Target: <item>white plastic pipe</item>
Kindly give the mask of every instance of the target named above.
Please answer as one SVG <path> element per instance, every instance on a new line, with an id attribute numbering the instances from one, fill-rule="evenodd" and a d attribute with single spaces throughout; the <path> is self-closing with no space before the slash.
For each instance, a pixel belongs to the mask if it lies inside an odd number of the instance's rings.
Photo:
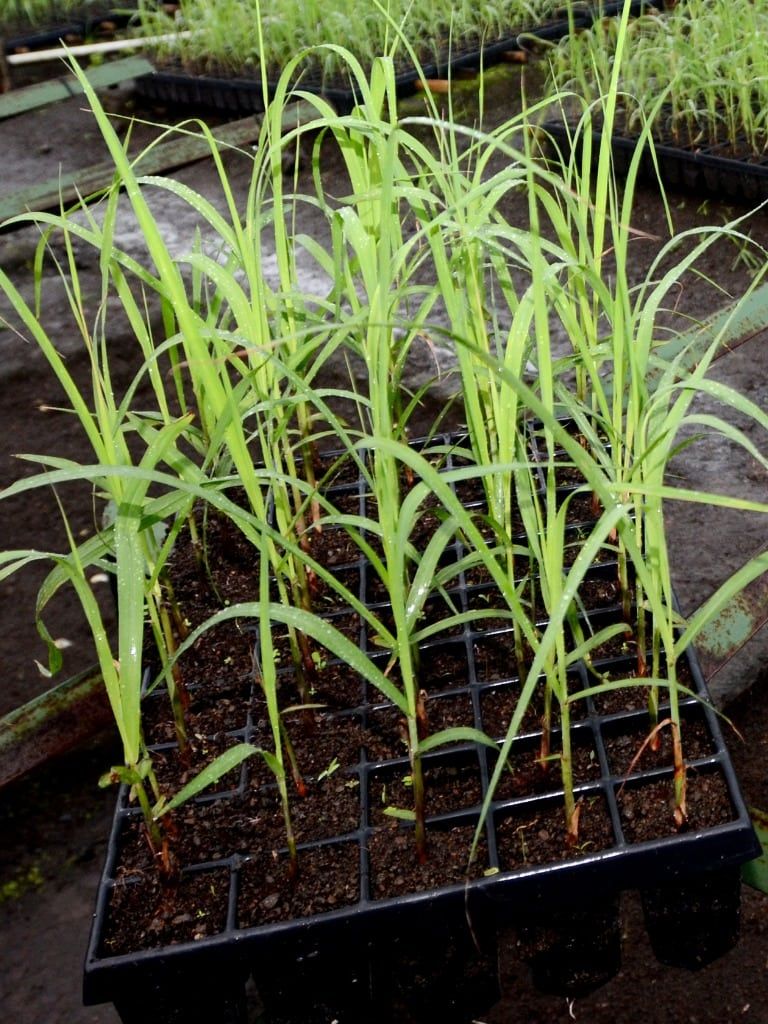
<path id="1" fill-rule="evenodd" d="M 179 38 L 187 37 L 192 33 L 187 30 L 180 32 L 151 37 L 120 39 L 75 45 L 67 48 L 61 46 L 42 50 L 6 55 L 6 61 L 8 65 L 19 65 L 60 59 L 65 56 L 69 55 L 77 57 L 98 53 L 106 53 L 155 45 L 159 43 L 171 42 Z"/>

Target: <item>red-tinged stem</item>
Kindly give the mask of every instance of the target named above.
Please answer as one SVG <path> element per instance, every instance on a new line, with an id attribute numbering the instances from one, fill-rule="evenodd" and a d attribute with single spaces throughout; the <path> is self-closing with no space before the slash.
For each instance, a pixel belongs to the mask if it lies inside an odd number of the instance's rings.
<path id="1" fill-rule="evenodd" d="M 133 790 L 139 803 L 143 816 L 147 839 L 153 855 L 159 866 L 159 871 L 162 877 L 169 879 L 174 876 L 176 869 L 175 859 L 171 853 L 166 834 L 155 819 L 143 780 L 133 784 Z"/>
<path id="2" fill-rule="evenodd" d="M 574 794 L 572 752 L 570 721 L 570 708 L 567 699 L 560 703 L 562 741 L 561 758 L 561 776 L 564 793 L 564 806 L 566 829 L 566 843 L 575 847 L 578 841 L 580 808 L 576 804 Z"/>
<path id="3" fill-rule="evenodd" d="M 293 830 L 286 787 L 284 780 L 279 785 L 281 795 L 286 841 L 289 855 L 288 874 L 289 880 L 292 884 L 297 880 L 299 873 L 299 864 L 295 836 Z"/>
<path id="4" fill-rule="evenodd" d="M 414 808 L 416 856 L 419 863 L 424 864 L 427 859 L 427 848 L 425 819 L 426 815 L 425 798 L 425 791 L 422 762 L 419 747 L 418 722 L 416 717 L 408 719 L 408 740 Z"/>
<path id="5" fill-rule="evenodd" d="M 306 797 L 307 793 L 307 788 L 302 776 L 294 748 L 289 736 L 285 723 L 281 716 L 280 723 L 280 730 L 283 748 L 288 758 L 290 765 L 292 778 L 298 795 L 302 798 Z"/>
<path id="6" fill-rule="evenodd" d="M 427 862 L 427 846 L 425 820 L 425 789 L 420 754 L 412 758 L 412 782 L 414 797 L 415 827 L 415 836 L 417 860 L 421 865 Z"/>
<path id="7" fill-rule="evenodd" d="M 544 710 L 541 718 L 542 732 L 540 743 L 539 763 L 540 767 L 543 772 L 548 772 L 550 762 L 551 748 L 551 725 L 552 703 L 552 691 L 550 686 L 545 683 L 544 696 Z"/>
<path id="8" fill-rule="evenodd" d="M 185 762 L 189 762 L 189 742 L 186 727 L 186 712 L 188 708 L 190 698 L 183 677 L 180 665 L 175 662 L 167 678 L 168 691 L 174 723 L 174 728 L 181 758 Z M 178 633 L 178 623 L 175 630 L 167 605 L 163 604 L 159 609 L 160 622 L 167 654 L 172 657 L 177 649 L 177 636 L 183 640 L 186 633 L 186 627 L 182 627 L 184 632 Z"/>
<path id="9" fill-rule="evenodd" d="M 680 828 L 687 822 L 687 803 L 686 799 L 687 783 L 687 775 L 685 762 L 683 756 L 682 742 L 680 726 L 674 721 L 671 725 L 673 737 L 674 790 L 675 796 L 675 803 L 674 816 L 676 825 Z"/>

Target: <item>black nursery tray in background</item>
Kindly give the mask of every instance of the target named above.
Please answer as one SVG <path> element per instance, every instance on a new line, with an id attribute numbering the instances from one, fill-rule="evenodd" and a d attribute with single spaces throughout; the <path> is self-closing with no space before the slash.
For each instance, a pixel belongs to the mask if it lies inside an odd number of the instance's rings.
<path id="1" fill-rule="evenodd" d="M 110 10 L 106 6 L 99 11 L 83 12 L 74 11 L 68 16 L 45 28 L 19 27 L 4 32 L 4 50 L 7 55 L 57 47 L 61 41 L 71 45 L 95 39 L 112 37 L 116 31 L 129 25 L 135 16 L 124 4 L 119 10 Z"/>
<path id="2" fill-rule="evenodd" d="M 162 947 L 149 929 L 136 951 L 113 952 L 110 910 L 132 888 L 157 901 L 157 887 L 144 872 L 121 865 L 124 844 L 138 843 L 138 818 L 123 789 L 117 806 L 85 968 L 85 1002 L 114 1001 L 126 1023 L 146 1022 L 147 1004 L 166 1007 L 157 1019 L 244 1021 L 243 989 L 248 975 L 268 998 L 270 990 L 306 991 L 309 999 L 356 1005 L 348 1020 L 376 1019 L 384 1004 L 382 970 L 391 982 L 394 952 L 406 938 L 431 949 L 457 972 L 454 945 L 469 934 L 468 919 L 481 936 L 513 922 L 533 938 L 531 960 L 539 984 L 554 991 L 579 989 L 571 969 L 587 947 L 597 946 L 595 915 L 602 916 L 607 976 L 618 968 L 617 894 L 624 889 L 666 889 L 667 904 L 692 881 L 711 888 L 758 852 L 755 836 L 693 652 L 687 658 L 692 696 L 683 699 L 684 738 L 690 735 L 689 770 L 692 806 L 698 789 L 718 789 L 729 809 L 721 822 L 700 821 L 687 831 L 675 832 L 667 802 L 673 772 L 668 758 L 635 757 L 650 727 L 643 707 L 617 708 L 589 698 L 579 703 L 573 731 L 577 797 L 582 805 L 583 844 L 554 863 L 539 860 L 534 840 L 562 826 L 562 793 L 557 770 L 537 773 L 532 791 L 527 787 L 542 735 L 537 719 L 526 723 L 512 750 L 513 771 L 504 773 L 483 832 L 480 861 L 465 880 L 466 856 L 496 759 L 493 749 L 465 743 L 424 756 L 429 793 L 427 811 L 433 863 L 447 869 L 449 881 L 424 888 L 421 870 L 389 863 L 393 848 L 413 849 L 412 826 L 386 818 L 382 807 L 407 802 L 408 761 L 397 741 L 397 714 L 360 680 L 323 714 L 320 733 L 353 735 L 351 754 L 339 756 L 334 803 L 352 805 L 340 832 L 301 839 L 300 857 L 310 873 L 343 862 L 348 876 L 346 905 L 324 906 L 291 920 L 271 919 L 276 902 L 293 900 L 292 892 L 276 881 L 275 895 L 254 904 L 250 889 L 264 873 L 283 878 L 286 864 L 258 843 L 264 807 L 274 805 L 274 790 L 257 759 L 245 762 L 227 789 L 199 798 L 187 813 L 220 821 L 214 837 L 183 870 L 180 888 L 215 887 L 221 896 L 219 921 L 196 922 L 194 902 L 175 914 L 189 928 L 187 940 Z M 478 619 L 421 648 L 422 678 L 432 730 L 463 721 L 501 740 L 519 683 L 512 671 L 510 627 Z M 226 742 L 263 742 L 264 722 L 259 690 L 253 681 L 242 711 L 226 730 Z M 376 578 L 365 560 L 354 557 L 334 567 L 368 606 L 383 609 Z M 638 830 L 636 797 L 645 788 L 659 789 L 663 821 L 653 839 Z M 328 489 L 328 498 L 365 515 L 369 500 L 363 479 Z M 328 613 L 371 657 L 382 657 L 375 638 L 343 610 Z M 457 610 L 475 609 L 486 584 L 467 581 L 462 571 L 450 596 Z M 554 921 L 562 938 L 553 960 L 542 959 L 535 929 Z M 596 668 L 632 674 L 633 659 L 607 652 Z M 734 942 L 739 903 L 731 901 L 718 919 Z M 582 664 L 573 669 L 572 692 L 588 688 L 593 678 Z M 452 836 L 461 838 L 461 854 L 443 864 L 442 846 Z M 320 762 L 306 776 L 319 790 Z M 463 545 L 458 539 L 447 557 L 462 559 Z M 330 660 L 323 668 L 331 677 L 344 667 Z M 451 800 L 444 802 L 443 779 L 452 779 Z M 458 440 L 447 436 L 437 441 L 449 452 Z M 602 617 L 616 612 L 609 598 Z M 446 954 L 440 936 L 454 944 Z M 233 690 L 242 691 L 242 680 L 232 680 Z M 202 716 L 194 731 L 205 733 Z"/>
<path id="3" fill-rule="evenodd" d="M 747 157 L 737 158 L 731 154 L 748 148 L 736 140 L 734 145 L 722 144 L 691 149 L 677 147 L 664 143 L 654 142 L 656 165 L 647 146 L 640 160 L 639 175 L 643 181 L 655 183 L 660 179 L 665 187 L 699 194 L 710 195 L 722 200 L 756 204 L 768 198 L 768 154 L 760 158 Z M 626 175 L 638 144 L 638 138 L 614 134 L 611 138 L 614 167 L 618 175 Z M 541 125 L 542 129 L 565 154 L 569 151 L 574 129 L 557 120 L 548 120 Z M 596 128 L 592 133 L 593 155 L 597 153 L 603 133 Z"/>
<path id="4" fill-rule="evenodd" d="M 504 61 L 510 53 L 531 49 L 531 40 L 539 39 L 554 42 L 566 36 L 571 28 L 586 28 L 598 17 L 611 17 L 621 13 L 623 5 L 620 0 L 614 2 L 574 4 L 570 22 L 565 11 L 558 11 L 556 17 L 548 23 L 516 26 L 499 38 L 488 40 L 456 40 L 450 51 L 446 50 L 437 60 L 426 60 L 420 73 L 408 64 L 403 64 L 396 75 L 396 86 L 400 98 L 416 93 L 422 79 L 430 80 L 444 78 L 461 70 L 487 68 Z M 180 67 L 159 67 L 154 75 L 145 76 L 136 83 L 141 95 L 154 102 L 208 107 L 235 115 L 242 115 L 263 111 L 263 93 L 259 75 L 251 77 L 240 74 L 193 74 Z M 347 113 L 354 107 L 356 100 L 355 92 L 347 80 L 324 80 L 318 75 L 304 74 L 299 81 L 297 87 L 326 97 L 340 113 Z M 647 0 L 632 0 L 630 13 L 634 16 L 653 4 Z M 277 79 L 276 75 L 270 84 L 273 90 Z"/>
<path id="5" fill-rule="evenodd" d="M 137 89 L 142 96 L 151 101 L 176 105 L 202 106 L 237 115 L 262 112 L 264 107 L 262 82 L 256 72 L 251 77 L 241 74 L 192 73 L 179 66 L 160 66 L 153 75 L 144 76 L 137 81 Z M 396 74 L 397 96 L 404 98 L 416 92 L 422 79 L 431 80 L 445 78 L 450 74 L 469 69 L 476 70 L 502 62 L 509 53 L 521 50 L 517 37 L 524 33 L 555 41 L 568 33 L 568 21 L 558 21 L 545 26 L 522 28 L 496 40 L 461 44 L 438 60 L 425 63 L 420 72 L 405 64 Z M 324 96 L 341 114 L 351 111 L 357 101 L 356 93 L 349 82 L 341 77 L 323 80 L 319 74 L 310 72 L 297 77 L 295 87 L 304 91 Z M 573 23 L 584 28 L 590 22 L 585 14 L 576 15 Z M 269 82 L 270 97 L 274 92 L 278 78 L 276 74 Z"/>

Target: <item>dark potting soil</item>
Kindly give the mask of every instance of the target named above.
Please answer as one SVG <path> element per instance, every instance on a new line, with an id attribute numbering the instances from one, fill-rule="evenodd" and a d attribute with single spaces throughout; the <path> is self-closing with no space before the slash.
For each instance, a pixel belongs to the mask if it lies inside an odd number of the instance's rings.
<path id="1" fill-rule="evenodd" d="M 493 680 L 494 684 L 480 690 L 480 701 L 484 728 L 489 736 L 500 739 L 506 736 L 521 690 L 520 681 L 514 678 L 509 681 Z M 542 680 L 533 693 L 523 715 L 519 734 L 541 729 L 544 715 L 544 685 Z M 570 707 L 571 721 L 579 721 L 587 715 L 587 707 L 583 701 L 574 701 Z M 486 671 L 501 674 L 501 670 L 495 667 L 491 659 L 485 661 L 483 669 L 478 672 L 480 682 L 486 682 Z M 584 688 L 579 676 L 569 676 L 569 692 L 576 693 Z M 550 721 L 553 726 L 559 722 L 559 710 L 557 701 L 553 699 L 550 714 Z M 480 652 L 483 656 L 488 648 L 480 640 L 475 647 L 475 659 Z M 494 659 L 501 656 L 499 649 L 492 649 Z M 501 649 L 509 643 L 511 649 L 511 642 L 505 639 Z"/>
<path id="2" fill-rule="evenodd" d="M 426 649 L 421 652 L 420 665 L 420 681 L 426 693 L 435 693 L 467 686 L 470 681 L 466 648 L 463 640 L 454 644 L 445 643 L 439 646 Z"/>
<path id="3" fill-rule="evenodd" d="M 472 627 L 475 632 L 480 632 L 510 628 L 513 620 L 512 613 L 508 610 L 503 610 L 497 613 L 498 598 L 496 589 L 490 583 L 467 590 L 466 598 L 468 610 L 480 613 L 477 617 L 472 619 Z"/>
<path id="4" fill-rule="evenodd" d="M 195 687 L 190 694 L 190 702 L 184 718 L 188 735 L 213 735 L 242 728 L 247 716 L 250 705 L 250 682 L 244 682 L 241 686 L 206 689 L 201 687 Z M 170 701 L 166 692 L 156 693 L 144 698 L 142 710 L 143 729 L 146 742 L 150 745 L 176 742 L 176 734 L 171 715 Z"/>
<path id="5" fill-rule="evenodd" d="M 213 862 L 237 853 L 249 859 L 244 867 L 239 917 L 250 925 L 345 904 L 357 898 L 357 846 L 336 844 L 313 851 L 295 883 L 289 880 L 285 861 L 283 821 L 275 788 L 266 786 L 237 797 L 190 803 L 176 812 L 176 827 L 170 835 L 179 864 Z M 136 819 L 124 844 L 120 884 L 114 887 L 112 907 L 131 922 L 128 932 L 110 933 L 106 944 L 110 952 L 190 940 L 221 922 L 227 903 L 220 890 L 224 883 L 205 885 L 196 873 L 181 875 L 185 883 L 159 884 L 141 824 Z M 372 895 L 377 898 L 463 881 L 472 828 L 452 829 L 430 844 L 430 858 L 425 866 L 415 862 L 411 830 L 387 821 L 384 806 L 409 806 L 410 792 L 404 780 L 408 765 L 384 770 L 371 787 L 371 805 L 381 807 L 382 831 L 369 838 Z M 359 825 L 358 779 L 339 769 L 319 781 L 307 778 L 308 796 L 293 800 L 293 823 L 298 843 L 330 838 L 354 831 Z M 501 864 L 504 869 L 559 860 L 565 852 L 561 801 L 557 800 L 532 814 L 512 813 L 497 829 Z M 666 779 L 634 788 L 631 783 L 621 793 L 622 823 L 627 840 L 635 842 L 676 832 L 671 812 L 671 781 Z M 440 814 L 476 806 L 482 795 L 478 770 L 471 764 L 474 753 L 461 765 L 428 769 L 428 814 Z M 731 820 L 731 809 L 725 784 L 718 775 L 690 772 L 688 802 L 690 830 Z M 582 797 L 578 845 L 566 850 L 570 857 L 610 847 L 615 838 L 600 796 Z M 497 799 L 519 795 L 522 779 L 539 793 L 560 788 L 556 766 L 542 773 L 532 749 L 527 769 L 503 774 Z M 575 743 L 574 774 L 578 785 L 600 775 L 595 753 L 587 743 Z M 186 895 L 180 909 L 170 910 L 177 891 Z M 344 865 L 340 879 L 334 875 L 335 864 Z M 328 721 L 322 731 L 329 735 Z"/>
<path id="6" fill-rule="evenodd" d="M 647 707 L 648 697 L 647 685 L 643 684 L 608 690 L 595 695 L 591 698 L 596 712 L 601 715 L 607 715 L 629 711 L 641 710 Z M 616 681 L 638 677 L 637 659 L 634 657 L 609 664 L 603 664 L 595 668 L 599 678 L 589 678 L 589 685 L 599 685 L 601 681 Z M 682 686 L 690 690 L 694 685 L 688 662 L 684 659 L 679 659 L 677 667 L 677 679 Z M 662 706 L 666 705 L 666 696 L 662 689 L 659 696 Z M 646 661 L 650 672 L 650 657 Z"/>
<path id="7" fill-rule="evenodd" d="M 272 639 L 276 663 L 282 671 L 280 685 L 286 698 L 292 693 L 299 694 L 296 678 L 290 678 L 293 661 L 288 630 L 279 628 L 273 630 Z M 320 681 L 323 672 L 327 665 L 332 662 L 333 655 L 319 644 L 314 644 L 312 648 L 311 665 L 304 664 L 303 669 L 309 694 L 317 685 L 322 685 Z M 355 612 L 336 612 L 323 616 L 333 628 L 355 644 L 359 643 L 361 626 L 360 616 Z M 251 658 L 252 664 L 257 619 L 245 619 L 242 626 L 249 629 L 251 644 Z M 371 628 L 371 644 L 375 634 Z"/>
<path id="8" fill-rule="evenodd" d="M 391 706 L 373 709 L 368 715 L 364 742 L 367 759 L 372 762 L 395 759 L 405 756 L 407 752 L 407 729 L 406 722 L 400 710 Z M 468 725 L 473 722 L 471 699 L 468 694 L 459 694 L 435 697 L 426 696 L 424 706 L 429 732 L 436 733 L 449 728 Z"/>
<path id="9" fill-rule="evenodd" d="M 270 850 L 279 849 L 284 841 L 279 796 L 274 787 L 266 786 L 248 794 L 227 799 L 190 802 L 178 809 L 173 815 L 171 840 L 177 860 L 187 864 L 223 861 L 237 851 L 247 856 L 262 841 Z M 135 824 L 125 841 L 126 856 L 137 855 L 137 832 L 141 833 L 141 825 Z"/>
<path id="10" fill-rule="evenodd" d="M 371 895 L 375 900 L 464 883 L 468 877 L 479 877 L 487 864 L 487 852 L 484 844 L 479 845 L 476 857 L 470 866 L 468 860 L 474 833 L 474 828 L 459 826 L 441 829 L 428 838 L 428 855 L 425 863 L 419 863 L 416 857 L 412 830 L 394 824 L 372 834 L 367 843 L 371 875 Z"/>
<path id="11" fill-rule="evenodd" d="M 567 520 L 570 524 L 587 523 L 592 523 L 599 517 L 601 510 L 599 504 L 595 505 L 595 500 L 593 494 L 587 491 L 581 492 L 568 491 L 560 495 L 560 502 L 568 500 Z"/>
<path id="12" fill-rule="evenodd" d="M 353 766 L 357 764 L 360 750 L 366 741 L 367 734 L 357 716 L 338 715 L 320 711 L 306 712 L 297 709 L 294 713 L 284 715 L 288 736 L 303 774 L 312 776 L 331 771 L 334 762 L 342 766 Z M 262 722 L 265 731 L 268 727 L 266 718 Z"/>
<path id="13" fill-rule="evenodd" d="M 322 913 L 355 903 L 359 897 L 358 846 L 354 843 L 339 843 L 317 847 L 301 852 L 299 860 L 299 874 L 296 880 L 290 879 L 287 856 L 263 853 L 245 862 L 239 870 L 239 890 L 237 904 L 238 927 L 246 927 Z"/>
<path id="14" fill-rule="evenodd" d="M 331 527 L 323 526 L 320 530 L 309 527 L 303 536 L 303 543 L 309 554 L 318 562 L 333 570 L 335 576 L 337 568 L 355 564 L 360 560 L 361 552 L 358 546 L 350 536 L 347 531 Z M 340 579 L 345 581 L 354 579 L 353 574 L 347 574 Z M 322 581 L 318 581 L 318 587 L 328 587 Z M 360 514 L 356 508 L 354 514 Z"/>
<path id="15" fill-rule="evenodd" d="M 465 763 L 440 765 L 432 765 L 424 771 L 426 793 L 426 813 L 428 817 L 479 807 L 483 797 L 480 769 L 476 756 L 472 754 Z M 413 794 L 410 776 L 398 771 L 383 769 L 369 778 L 370 788 L 369 797 L 373 819 L 382 824 L 386 822 L 388 808 L 405 809 L 413 806 Z"/>
<path id="16" fill-rule="evenodd" d="M 446 591 L 444 595 L 427 599 L 417 625 L 422 629 L 434 624 L 445 621 L 448 617 L 462 610 L 460 595 L 455 591 Z M 371 604 L 378 620 L 384 628 L 394 633 L 395 629 L 395 623 L 389 600 L 384 600 L 383 591 Z M 463 632 L 463 625 L 459 623 L 452 626 L 445 626 L 441 631 L 441 636 L 445 638 L 460 636 Z M 430 648 L 430 658 L 424 658 L 424 667 L 422 671 L 429 673 L 431 652 L 437 648 Z M 376 636 L 376 631 L 369 625 L 368 630 L 371 637 Z M 369 572 L 368 577 L 369 584 L 373 577 Z M 378 593 L 378 584 L 375 588 Z"/>
<path id="17" fill-rule="evenodd" d="M 574 465 L 564 465 L 556 464 L 555 469 L 555 480 L 557 488 L 572 488 L 584 485 L 585 481 L 584 475 L 578 467 Z M 562 451 L 560 457 L 567 461 L 567 455 Z"/>
<path id="18" fill-rule="evenodd" d="M 313 572 L 309 577 L 309 584 L 313 605 L 319 614 L 328 614 L 340 610 L 343 606 L 343 599 L 328 581 Z M 358 567 L 346 568 L 337 566 L 332 569 L 333 578 L 353 596 L 357 599 L 360 589 L 360 573 Z"/>
<path id="19" fill-rule="evenodd" d="M 593 663 L 632 656 L 636 657 L 638 645 L 635 632 L 630 626 L 626 626 L 624 630 L 619 630 L 605 640 L 593 646 L 590 650 L 590 658 Z M 623 614 L 619 609 L 614 612 L 610 611 L 606 614 L 594 613 L 589 620 L 595 633 L 605 627 L 624 623 Z M 645 635 L 650 636 L 648 628 Z M 649 627 L 651 621 L 647 620 Z"/>
<path id="20" fill-rule="evenodd" d="M 616 606 L 621 601 L 621 587 L 617 577 L 593 577 L 584 578 L 578 589 L 579 598 L 585 610 L 588 611 Z"/>
<path id="21" fill-rule="evenodd" d="M 554 802 L 543 809 L 539 808 L 533 812 L 517 812 L 508 817 L 497 827 L 497 840 L 502 871 L 531 865 L 555 862 L 563 858 L 565 847 L 564 837 L 565 829 L 564 811 L 561 802 Z M 577 843 L 568 849 L 568 855 L 577 857 L 609 848 L 614 842 L 613 828 L 603 799 L 598 796 L 588 796 L 579 800 L 579 822 Z"/>
<path id="22" fill-rule="evenodd" d="M 493 796 L 498 802 L 531 794 L 542 794 L 562 790 L 562 780 L 558 758 L 559 744 L 556 735 L 552 742 L 551 761 L 542 763 L 540 746 L 527 744 L 525 752 L 514 751 L 500 777 Z M 580 785 L 600 778 L 600 765 L 596 750 L 583 732 L 579 732 L 572 742 L 572 769 L 574 785 Z"/>
<path id="23" fill-rule="evenodd" d="M 591 514 L 586 520 L 578 521 L 584 525 L 579 526 L 576 519 L 572 520 L 574 524 L 567 533 L 563 557 L 563 563 L 566 568 L 572 566 L 590 532 L 589 527 L 591 518 Z M 616 561 L 616 547 L 606 544 L 598 550 L 593 561 L 596 565 Z"/>
<path id="24" fill-rule="evenodd" d="M 227 749 L 236 743 L 237 739 L 220 734 L 208 737 L 191 734 L 189 738 L 188 750 L 184 758 L 180 756 L 177 748 L 161 749 L 154 752 L 152 758 L 153 766 L 161 792 L 169 795 L 176 792 L 190 781 L 207 765 Z M 240 772 L 239 768 L 234 768 L 210 786 L 210 792 L 223 791 L 236 788 L 239 782 Z"/>
<path id="25" fill-rule="evenodd" d="M 116 954 L 198 940 L 222 931 L 226 923 L 229 887 L 229 872 L 225 870 L 202 871 L 183 875 L 172 882 L 163 881 L 151 862 L 141 874 L 126 873 L 125 878 L 116 882 L 111 895 L 110 922 L 104 941 L 105 948 L 109 953 Z"/>
<path id="26" fill-rule="evenodd" d="M 137 819 L 128 827 L 121 843 L 121 868 L 110 898 L 110 921 L 121 921 L 106 932 L 105 947 L 111 954 L 193 940 L 196 936 L 185 915 L 177 932 L 175 916 L 163 909 L 189 890 L 195 903 L 194 914 L 204 921 L 202 935 L 222 930 L 226 920 L 228 867 L 221 870 L 222 885 L 210 887 L 196 883 L 191 888 L 187 879 L 198 879 L 200 872 L 182 872 L 180 876 L 163 880 L 148 845 L 143 825 Z M 177 811 L 169 828 L 169 840 L 176 866 L 222 861 L 235 853 L 272 868 L 265 884 L 270 888 L 278 876 L 284 873 L 286 886 L 290 882 L 284 853 L 285 831 L 278 794 L 274 786 L 233 798 L 187 804 Z M 358 780 L 336 773 L 320 782 L 308 781 L 306 798 L 293 800 L 292 821 L 296 840 L 300 843 L 327 839 L 354 831 L 359 823 Z M 304 871 L 304 860 L 312 866 L 315 854 L 302 853 L 302 869 L 298 881 L 289 885 L 296 890 L 295 900 L 314 899 L 304 886 L 312 887 L 313 870 Z M 325 874 L 326 893 L 333 892 L 336 883 L 332 873 Z M 354 882 L 357 886 L 357 858 L 355 853 Z M 125 917 L 129 922 L 127 930 L 121 926 Z M 162 930 L 157 923 L 158 915 L 162 921 Z M 217 928 L 209 930 L 215 920 Z M 210 892 L 211 906 L 206 903 Z"/>
<path id="27" fill-rule="evenodd" d="M 605 740 L 609 766 L 613 774 L 621 776 L 656 768 L 672 766 L 673 731 L 669 725 L 663 726 L 655 733 L 655 740 L 659 742 L 656 750 L 652 739 L 650 721 L 644 720 L 624 732 Z M 681 731 L 685 759 L 688 763 L 709 756 L 713 751 L 711 734 L 706 724 L 700 716 L 690 715 L 687 722 L 684 718 Z M 661 714 L 660 721 L 670 721 Z"/>
<path id="28" fill-rule="evenodd" d="M 488 735 L 499 740 L 506 736 L 520 691 L 519 684 L 514 682 L 483 689 L 480 694 L 480 702 L 483 725 Z M 519 732 L 521 734 L 540 730 L 543 708 L 543 703 L 539 694 L 535 694 L 525 711 Z M 553 725 L 558 721 L 557 709 L 553 708 Z"/>
<path id="29" fill-rule="evenodd" d="M 309 698 L 310 702 L 332 710 L 338 710 L 357 707 L 363 701 L 364 683 L 360 676 L 350 671 L 348 666 L 332 661 L 327 662 L 321 657 L 320 662 L 309 678 Z M 301 703 L 301 697 L 292 671 L 280 672 L 278 680 L 281 704 L 287 707 Z M 266 715 L 266 700 L 258 691 L 254 701 L 254 711 L 259 715 Z"/>
<path id="30" fill-rule="evenodd" d="M 621 791 L 618 798 L 622 829 L 628 841 L 635 843 L 654 840 L 677 834 L 680 830 L 675 823 L 673 814 L 674 800 L 674 790 L 672 779 L 664 779 L 638 784 L 628 783 Z M 733 820 L 733 811 L 726 782 L 720 774 L 715 772 L 689 770 L 687 774 L 687 822 L 683 827 L 683 831 L 711 828 Z M 667 808 L 667 813 L 659 814 L 659 808 Z"/>
<path id="31" fill-rule="evenodd" d="M 512 631 L 507 631 L 478 639 L 474 641 L 473 649 L 476 677 L 476 681 L 485 683 L 505 681 L 518 678 L 518 671 L 515 654 L 514 635 Z"/>

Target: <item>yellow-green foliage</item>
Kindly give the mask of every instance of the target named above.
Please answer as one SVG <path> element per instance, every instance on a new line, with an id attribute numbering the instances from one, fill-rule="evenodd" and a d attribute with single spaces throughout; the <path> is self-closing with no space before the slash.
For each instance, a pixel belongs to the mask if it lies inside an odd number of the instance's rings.
<path id="1" fill-rule="evenodd" d="M 678 144 L 697 146 L 710 143 L 733 142 L 743 135 L 757 155 L 768 148 L 766 117 L 768 113 L 768 64 L 765 57 L 768 38 L 768 6 L 748 0 L 686 0 L 662 15 L 650 14 L 630 23 L 620 77 L 621 103 L 626 112 L 626 126 L 630 131 L 638 130 L 643 116 L 648 114 L 656 101 L 666 92 L 662 117 L 657 122 L 656 136 L 670 135 Z M 571 90 L 591 101 L 607 90 L 613 64 L 618 26 L 616 19 L 603 19 L 587 31 L 578 32 L 550 52 L 554 85 Z"/>
<path id="2" fill-rule="evenodd" d="M 88 5 L 86 0 L 0 0 L 0 34 L 9 25 L 28 24 L 34 26 L 52 25 L 68 15 L 75 9 L 81 9 Z"/>
<path id="3" fill-rule="evenodd" d="M 147 28 L 161 33 L 178 26 L 191 31 L 191 37 L 178 42 L 176 51 L 185 59 L 237 69 L 258 67 L 261 58 L 270 70 L 278 69 L 300 49 L 330 42 L 346 47 L 365 63 L 388 49 L 397 35 L 393 25 L 401 26 L 422 61 L 428 61 L 448 49 L 451 39 L 455 48 L 471 37 L 500 38 L 552 19 L 565 5 L 557 0 L 454 0 L 421 0 L 417 5 L 401 0 L 385 0 L 381 5 L 372 0 L 286 0 L 270 5 L 254 0 L 181 0 L 181 9 L 172 20 L 160 11 L 145 13 Z M 320 71 L 331 75 L 338 66 L 338 58 L 329 53 Z M 263 24 L 264 48 L 261 54 L 256 29 L 260 11 Z"/>

